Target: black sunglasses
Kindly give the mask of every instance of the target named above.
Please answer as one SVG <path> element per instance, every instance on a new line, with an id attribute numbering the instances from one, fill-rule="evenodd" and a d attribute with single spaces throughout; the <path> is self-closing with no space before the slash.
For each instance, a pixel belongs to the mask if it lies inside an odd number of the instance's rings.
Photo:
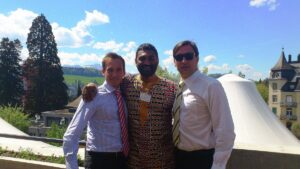
<path id="1" fill-rule="evenodd" d="M 182 61 L 184 57 L 186 61 L 187 60 L 192 60 L 194 56 L 194 53 L 186 53 L 182 54 L 174 55 L 175 60 L 180 62 L 181 61 Z"/>

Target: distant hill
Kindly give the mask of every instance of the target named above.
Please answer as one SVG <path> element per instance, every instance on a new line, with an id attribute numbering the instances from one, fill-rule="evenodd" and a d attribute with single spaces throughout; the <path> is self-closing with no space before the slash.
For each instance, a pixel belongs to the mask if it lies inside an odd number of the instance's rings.
<path id="1" fill-rule="evenodd" d="M 80 67 L 75 67 L 63 66 L 63 71 L 65 75 L 77 75 L 81 76 L 98 77 L 103 77 L 101 73 L 100 74 L 100 70 L 93 67 L 84 67 L 86 68 Z"/>

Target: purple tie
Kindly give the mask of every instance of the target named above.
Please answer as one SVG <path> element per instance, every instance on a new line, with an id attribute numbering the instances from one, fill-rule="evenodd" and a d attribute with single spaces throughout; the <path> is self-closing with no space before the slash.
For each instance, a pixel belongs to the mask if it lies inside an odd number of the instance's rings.
<path id="1" fill-rule="evenodd" d="M 120 90 L 115 90 L 115 94 L 117 98 L 118 108 L 120 120 L 121 133 L 121 137 L 123 146 L 123 148 L 122 150 L 126 158 L 128 155 L 129 150 L 128 133 L 126 120 L 126 116 L 125 113 L 123 100 L 121 95 Z"/>

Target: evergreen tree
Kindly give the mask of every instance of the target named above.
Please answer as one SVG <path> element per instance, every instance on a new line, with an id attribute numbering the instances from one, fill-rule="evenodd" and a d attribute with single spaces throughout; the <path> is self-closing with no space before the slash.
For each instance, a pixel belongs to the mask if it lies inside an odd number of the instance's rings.
<path id="1" fill-rule="evenodd" d="M 24 74 L 26 82 L 26 90 L 24 104 L 24 108 L 27 112 L 32 113 L 38 113 L 49 110 L 61 109 L 67 104 L 68 98 L 67 91 L 67 87 L 64 81 L 63 73 L 59 57 L 57 55 L 57 47 L 51 26 L 43 14 L 34 19 L 26 42 L 29 53 L 29 57 L 24 64 Z"/>
<path id="2" fill-rule="evenodd" d="M 78 80 L 77 82 L 76 80 L 77 84 L 77 93 L 76 98 L 80 96 L 81 96 L 82 92 L 82 88 L 81 90 L 82 86 L 82 82 Z M 94 81 L 95 85 L 97 82 L 95 83 Z"/>
<path id="3" fill-rule="evenodd" d="M 238 76 L 242 77 L 240 78 L 245 78 L 245 74 L 244 74 L 240 71 L 238 74 Z"/>
<path id="4" fill-rule="evenodd" d="M 13 41 L 11 41 L 7 38 L 3 38 L 0 43 L 0 105 L 20 105 L 23 93 L 23 92 L 22 69 L 20 63 L 19 65 L 20 60 L 21 62 L 20 55 L 22 48 L 20 41 L 17 39 Z"/>

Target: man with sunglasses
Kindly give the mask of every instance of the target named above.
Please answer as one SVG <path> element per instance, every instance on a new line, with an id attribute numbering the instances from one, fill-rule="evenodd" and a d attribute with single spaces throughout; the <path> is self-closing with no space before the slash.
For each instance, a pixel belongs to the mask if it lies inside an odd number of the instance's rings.
<path id="1" fill-rule="evenodd" d="M 233 147 L 235 137 L 233 121 L 225 92 L 220 83 L 216 80 L 201 73 L 198 68 L 199 56 L 198 49 L 195 43 L 191 41 L 184 41 L 177 43 L 173 50 L 174 63 L 181 76 L 182 80 L 181 80 L 172 111 L 174 119 L 173 128 L 173 141 L 176 148 L 175 153 L 176 169 L 225 169 Z"/>

